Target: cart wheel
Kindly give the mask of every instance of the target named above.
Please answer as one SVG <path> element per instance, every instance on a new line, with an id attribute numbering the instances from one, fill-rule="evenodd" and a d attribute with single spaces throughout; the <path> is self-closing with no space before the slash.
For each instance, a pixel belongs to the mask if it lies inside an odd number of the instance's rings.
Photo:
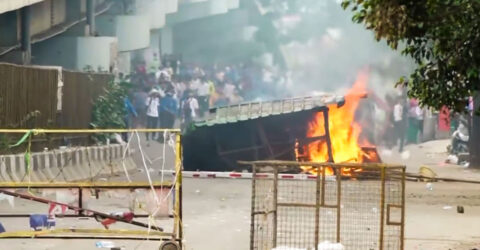
<path id="1" fill-rule="evenodd" d="M 172 241 L 166 241 L 162 243 L 159 249 L 160 250 L 180 250 L 180 248 L 178 244 L 176 242 Z"/>

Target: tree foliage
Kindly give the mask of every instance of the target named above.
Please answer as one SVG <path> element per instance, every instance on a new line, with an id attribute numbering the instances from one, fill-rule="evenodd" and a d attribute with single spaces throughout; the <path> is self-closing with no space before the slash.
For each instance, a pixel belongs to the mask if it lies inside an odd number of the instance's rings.
<path id="1" fill-rule="evenodd" d="M 421 104 L 437 108 L 445 105 L 456 111 L 464 111 L 469 97 L 475 95 L 480 88 L 480 1 L 475 0 L 343 0 L 342 7 L 353 11 L 353 22 L 361 23 L 374 32 L 377 40 L 384 40 L 394 49 L 400 48 L 403 54 L 409 56 L 415 60 L 417 67 L 409 77 L 400 79 L 398 83 L 407 85 L 409 96 L 418 98 Z"/>
<path id="2" fill-rule="evenodd" d="M 125 109 L 124 99 L 127 95 L 130 88 L 130 84 L 126 82 L 116 82 L 112 81 L 109 82 L 104 94 L 98 97 L 94 104 L 92 114 L 92 121 L 91 125 L 95 128 L 124 128 L 126 127 L 124 119 L 127 111 Z"/>

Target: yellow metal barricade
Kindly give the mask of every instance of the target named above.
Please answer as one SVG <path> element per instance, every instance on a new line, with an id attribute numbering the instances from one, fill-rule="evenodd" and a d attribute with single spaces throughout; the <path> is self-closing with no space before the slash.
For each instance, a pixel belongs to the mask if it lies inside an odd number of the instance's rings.
<path id="1" fill-rule="evenodd" d="M 60 207 L 64 210 L 57 217 L 69 218 L 74 217 L 95 218 L 107 229 L 89 228 L 44 228 L 38 231 L 24 230 L 0 233 L 0 239 L 15 238 L 60 239 L 112 239 L 135 240 L 155 240 L 162 241 L 161 249 L 181 249 L 183 236 L 182 223 L 182 161 L 181 132 L 177 129 L 0 129 L 4 147 L 0 156 L 0 193 L 6 197 L 42 204 L 43 208 L 31 207 L 38 210 L 49 206 L 49 220 L 52 208 Z M 126 218 L 118 213 L 110 213 L 94 207 L 102 207 L 96 200 L 112 200 L 123 206 L 126 202 L 126 196 L 133 204 L 133 210 L 148 211 L 140 214 L 133 213 L 133 218 Z M 13 212 L 0 215 L 0 218 L 22 218 L 29 217 L 37 211 L 22 214 Z M 128 225 L 127 229 L 108 229 L 108 220 Z M 140 136 L 140 132 L 146 135 L 146 140 Z M 116 138 L 117 142 L 112 142 L 111 138 Z M 67 201 L 58 201 L 59 197 Z M 54 194 L 57 199 L 51 199 Z M 168 157 L 168 153 L 175 156 Z M 69 196 L 74 202 L 68 200 Z"/>

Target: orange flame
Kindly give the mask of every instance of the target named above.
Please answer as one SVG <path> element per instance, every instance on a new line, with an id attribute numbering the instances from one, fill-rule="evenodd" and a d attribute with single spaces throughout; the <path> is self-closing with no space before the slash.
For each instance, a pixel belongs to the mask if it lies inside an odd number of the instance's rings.
<path id="1" fill-rule="evenodd" d="M 353 86 L 345 96 L 345 103 L 341 108 L 334 105 L 329 106 L 329 126 L 333 158 L 334 163 L 351 162 L 359 163 L 363 162 L 363 157 L 364 153 L 359 144 L 359 139 L 362 129 L 360 125 L 354 121 L 354 116 L 360 100 L 366 95 L 366 86 L 368 78 L 368 74 L 362 71 L 359 74 Z M 311 162 L 328 162 L 328 152 L 326 140 L 319 140 L 309 144 L 305 150 Z M 308 126 L 307 137 L 315 137 L 325 135 L 323 112 L 318 112 Z M 327 167 L 325 175 L 333 175 L 333 170 Z M 346 168 L 342 174 L 349 175 L 350 170 Z M 362 144 L 370 145 L 370 143 L 362 141 Z M 304 168 L 304 170 L 311 172 L 312 169 Z"/>

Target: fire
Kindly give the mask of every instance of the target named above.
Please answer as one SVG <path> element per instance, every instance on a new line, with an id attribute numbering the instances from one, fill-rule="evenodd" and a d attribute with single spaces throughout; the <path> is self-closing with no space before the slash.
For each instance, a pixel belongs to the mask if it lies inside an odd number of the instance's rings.
<path id="1" fill-rule="evenodd" d="M 329 106 L 329 126 L 332 150 L 333 160 L 336 163 L 342 163 L 346 162 L 355 163 L 362 163 L 365 155 L 359 142 L 359 137 L 362 130 L 361 126 L 354 120 L 355 113 L 360 101 L 366 94 L 366 87 L 368 76 L 366 72 L 360 72 L 353 86 L 345 96 L 345 103 L 341 108 L 335 105 Z M 310 143 L 306 147 L 306 153 L 310 161 L 315 162 L 328 162 L 329 159 L 326 140 L 318 140 Z M 318 112 L 312 121 L 308 124 L 307 137 L 317 137 L 325 134 L 323 112 Z M 326 168 L 326 175 L 334 175 L 333 170 L 330 168 Z M 346 168 L 342 174 L 349 175 L 351 170 Z M 370 143 L 362 140 L 361 145 L 370 146 Z M 304 171 L 313 172 L 309 167 L 304 167 Z"/>

